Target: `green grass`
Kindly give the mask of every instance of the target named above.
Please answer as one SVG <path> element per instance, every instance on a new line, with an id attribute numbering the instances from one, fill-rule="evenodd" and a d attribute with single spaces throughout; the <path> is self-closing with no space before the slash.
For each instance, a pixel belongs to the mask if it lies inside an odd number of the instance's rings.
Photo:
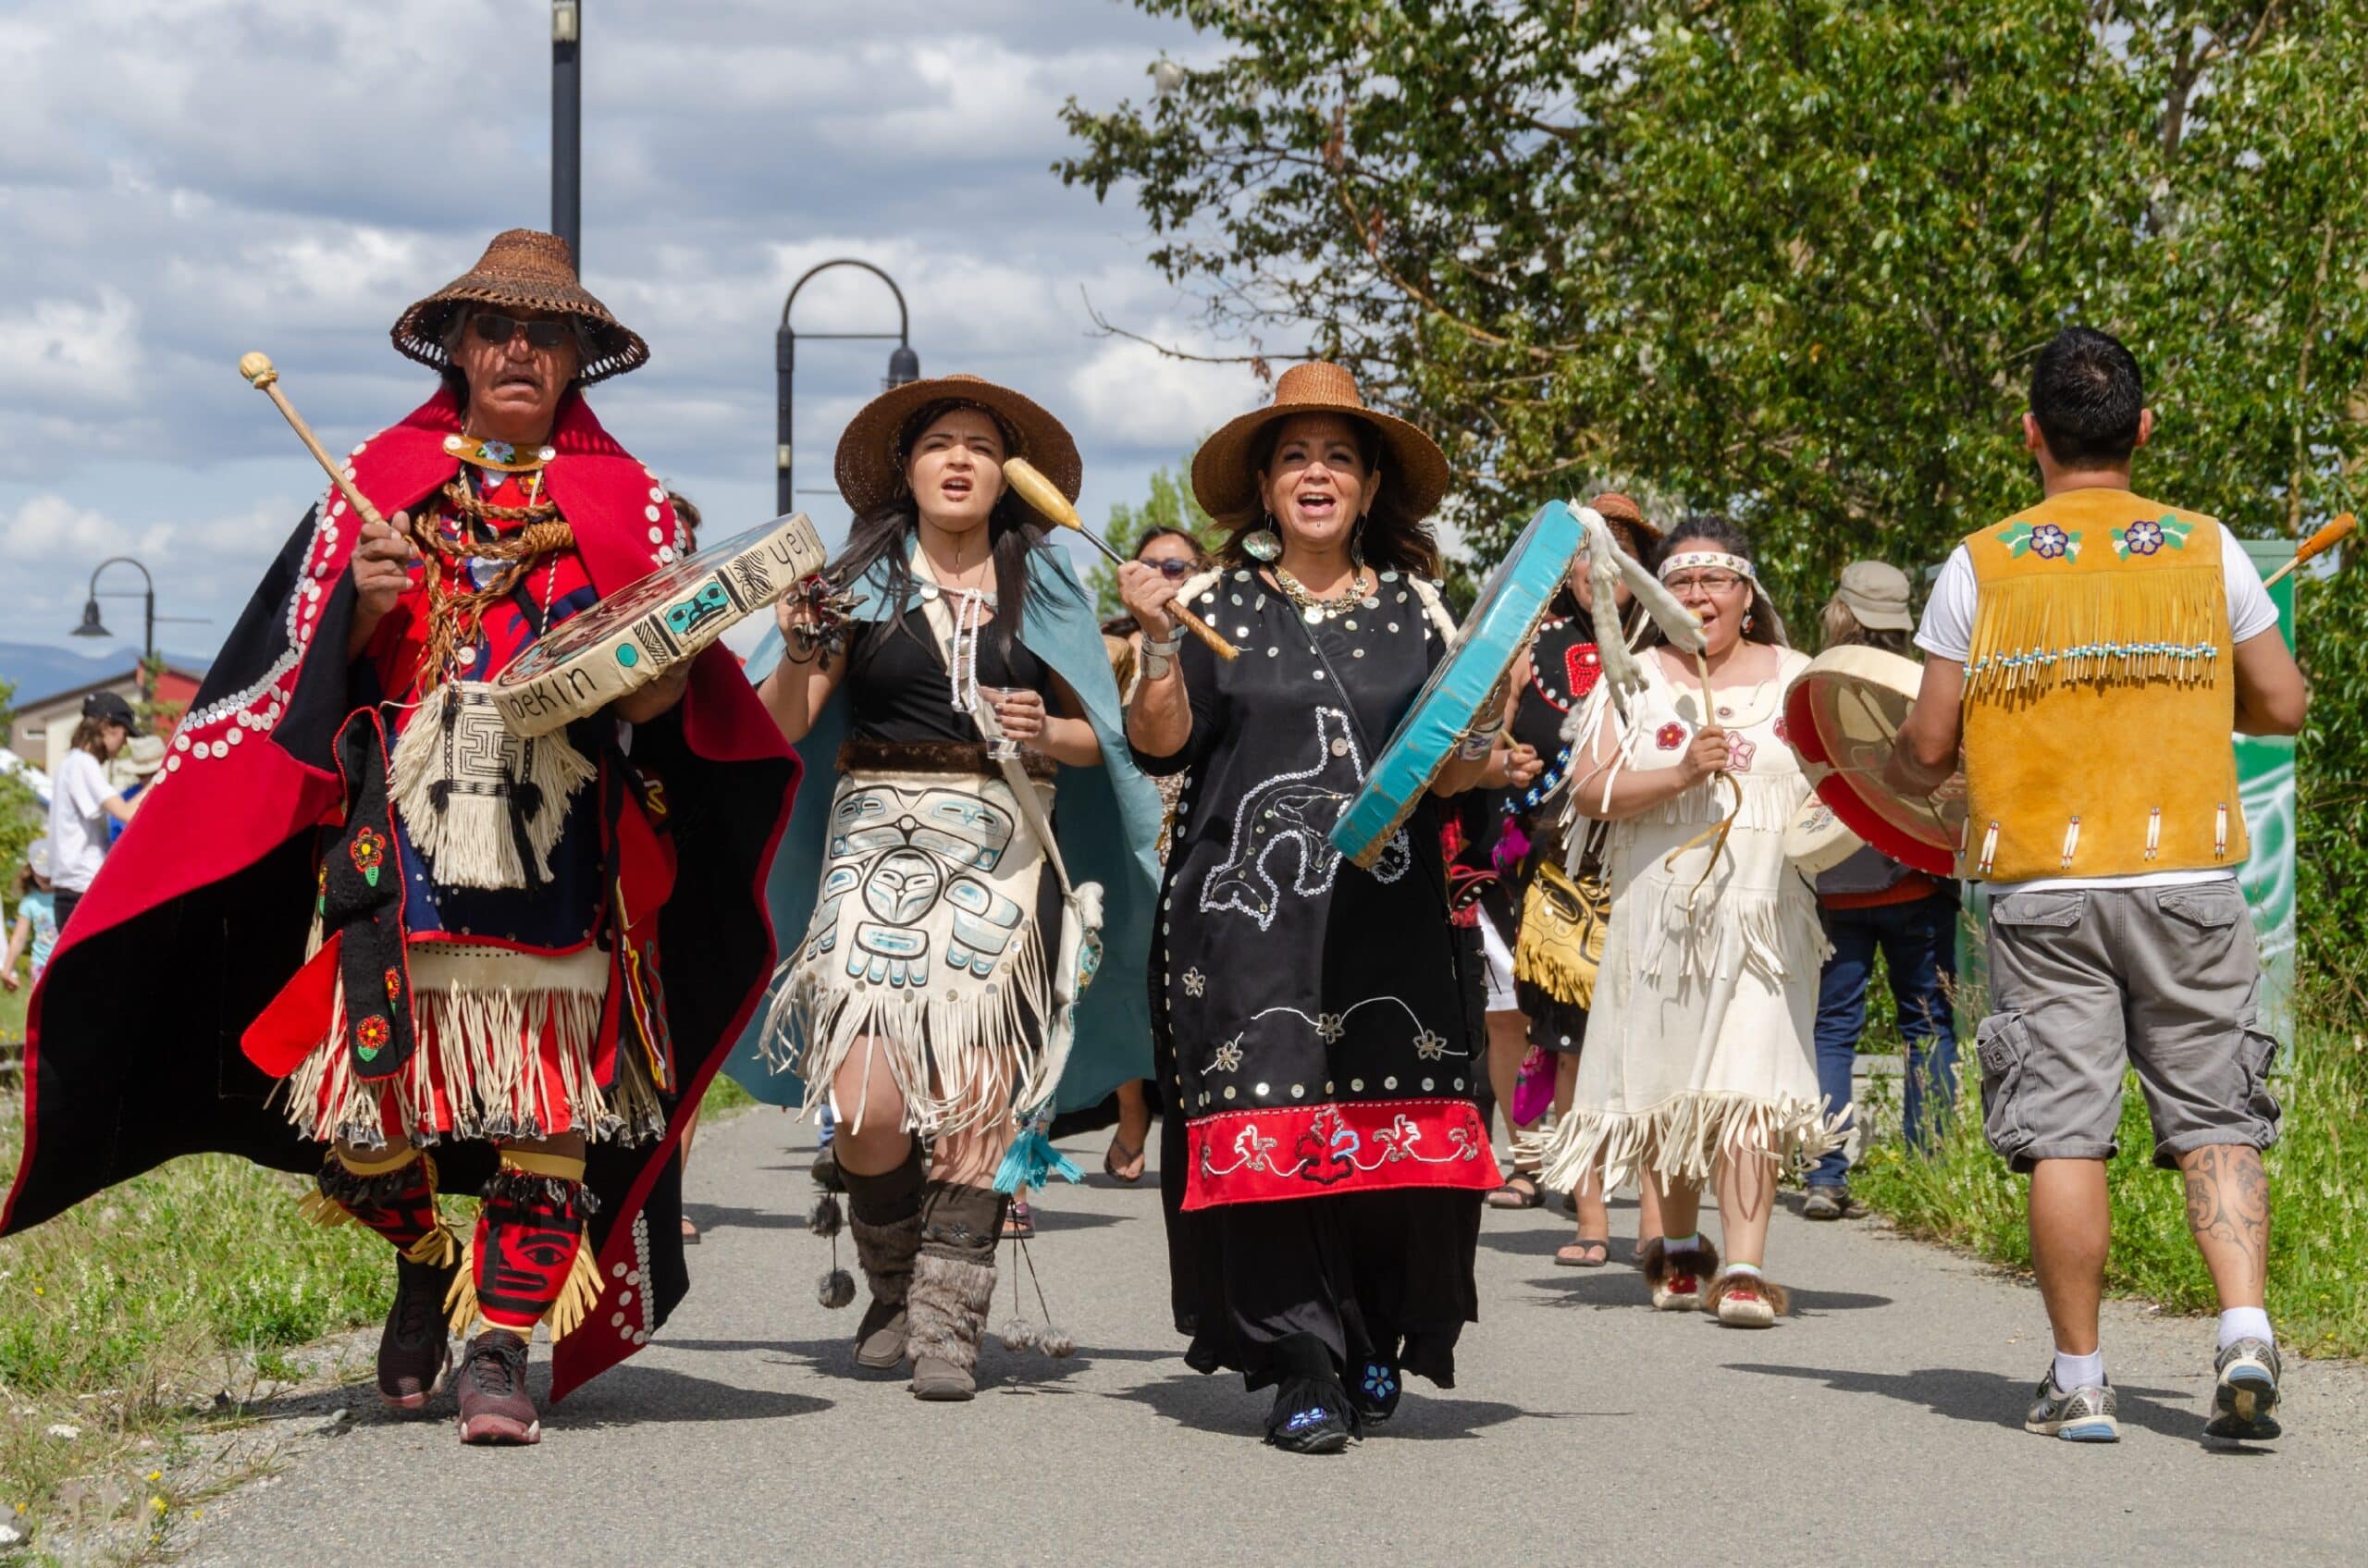
<path id="1" fill-rule="evenodd" d="M 356 1226 L 325 1228 L 302 1218 L 295 1204 L 310 1183 L 221 1155 L 185 1158 L 110 1191 L 24 1235 L 0 1241 L 0 1517 L 31 1537 L 32 1557 L 70 1538 L 75 1561 L 138 1562 L 167 1548 L 173 1524 L 203 1505 L 206 1492 L 194 1481 L 177 1490 L 176 1467 L 197 1434 L 242 1417 L 237 1407 L 261 1381 L 295 1381 L 307 1371 L 301 1350 L 328 1335 L 376 1322 L 385 1310 L 392 1275 L 386 1243 Z M 12 1085 L 0 1118 L 0 1174 L 13 1173 L 21 1139 L 20 1107 Z M 711 1119 L 754 1102 L 721 1076 L 703 1104 Z M 473 1223 L 474 1205 L 459 1201 L 449 1212 L 457 1224 Z M 232 1394 L 228 1408 L 216 1407 L 217 1389 Z"/>
<path id="2" fill-rule="evenodd" d="M 2274 1208 L 2267 1303 L 2282 1344 L 2307 1355 L 2368 1356 L 2368 1286 L 2359 1264 L 2368 1247 L 2368 1046 L 2358 1035 L 2305 1028 L 2275 1085 L 2284 1108 L 2281 1140 L 2265 1156 Z M 1949 1135 L 1929 1159 L 1912 1156 L 1896 1142 L 1878 1143 L 1852 1171 L 1852 1190 L 1906 1231 L 1971 1252 L 2016 1270 L 2029 1270 L 2030 1258 L 2025 1217 L 2026 1179 L 2012 1174 L 1982 1140 L 1978 1081 L 1968 1081 Z M 2118 1154 L 2108 1166 L 2115 1227 L 2107 1267 L 2107 1290 L 2190 1314 L 2217 1311 L 2211 1281 L 2187 1229 L 2180 1176 L 2152 1168 L 2145 1112 L 2134 1079 L 2126 1083 Z"/>

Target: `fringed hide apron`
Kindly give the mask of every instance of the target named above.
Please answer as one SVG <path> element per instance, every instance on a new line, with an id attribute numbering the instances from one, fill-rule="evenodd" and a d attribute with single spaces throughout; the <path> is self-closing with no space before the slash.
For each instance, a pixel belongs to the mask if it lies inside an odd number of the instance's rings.
<path id="1" fill-rule="evenodd" d="M 1706 1181 L 1720 1153 L 1751 1150 L 1788 1160 L 1821 1153 L 1838 1141 L 1818 1087 L 1813 1031 L 1819 969 L 1827 950 L 1811 887 L 1784 859 L 1783 831 L 1810 787 L 1783 735 L 1781 692 L 1807 660 L 1787 648 L 1776 677 L 1754 688 L 1714 694 L 1733 743 L 1730 771 L 1742 800 L 1714 779 L 1610 828 L 1606 863 L 1611 910 L 1571 1111 L 1538 1145 L 1548 1187 L 1569 1191 L 1601 1162 L 1607 1183 L 1616 1187 L 1648 1169 L 1665 1180 Z M 1678 763 L 1700 722 L 1700 688 L 1673 691 L 1655 658 L 1643 659 L 1649 680 L 1619 729 L 1620 759 L 1595 755 L 1592 743 L 1610 689 L 1604 686 L 1572 716 L 1572 787 L 1600 797 L 1616 769 L 1664 769 Z"/>

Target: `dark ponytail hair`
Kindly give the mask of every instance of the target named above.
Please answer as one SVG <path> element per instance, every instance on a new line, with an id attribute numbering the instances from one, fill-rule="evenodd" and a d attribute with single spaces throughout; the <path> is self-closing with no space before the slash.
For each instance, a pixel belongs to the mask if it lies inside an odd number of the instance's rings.
<path id="1" fill-rule="evenodd" d="M 1654 550 L 1649 563 L 1657 578 L 1663 564 L 1673 556 L 1704 546 L 1756 563 L 1757 556 L 1746 532 L 1723 515 L 1700 514 L 1687 517 L 1671 527 Z M 1789 647 L 1782 623 L 1764 586 L 1751 577 L 1752 598 L 1747 612 L 1751 624 L 1741 633 L 1744 639 L 1776 647 Z M 1655 623 L 1646 628 L 1645 647 L 1667 641 Z"/>
<path id="2" fill-rule="evenodd" d="M 827 573 L 844 592 L 885 562 L 886 599 L 901 608 L 889 629 L 903 629 L 904 614 L 914 603 L 916 585 L 907 545 L 919 527 L 919 511 L 917 500 L 902 483 L 894 499 L 854 519 L 846 544 Z M 1038 547 L 1035 514 L 1006 484 L 992 507 L 986 525 L 997 584 L 993 626 L 998 647 L 1007 660 L 1020 630 L 1024 603 L 1037 590 L 1029 559 Z M 958 408 L 978 409 L 994 421 L 1007 455 L 1021 451 L 1016 435 L 994 412 L 965 400 L 948 400 L 928 404 L 904 423 L 894 448 L 901 480 L 913 444 L 941 415 Z"/>

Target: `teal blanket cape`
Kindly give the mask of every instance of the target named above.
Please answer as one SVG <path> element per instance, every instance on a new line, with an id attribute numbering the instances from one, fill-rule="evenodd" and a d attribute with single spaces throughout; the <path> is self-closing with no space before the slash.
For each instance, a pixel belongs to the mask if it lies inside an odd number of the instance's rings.
<path id="1" fill-rule="evenodd" d="M 1031 591 L 1023 609 L 1021 640 L 1076 693 L 1100 741 L 1104 765 L 1086 769 L 1060 768 L 1055 786 L 1054 828 L 1071 878 L 1103 884 L 1104 916 L 1102 967 L 1079 1003 L 1074 1043 L 1055 1099 L 1055 1110 L 1096 1105 L 1123 1081 L 1150 1074 L 1150 1022 L 1146 976 L 1161 873 L 1156 846 L 1165 808 L 1153 783 L 1135 767 L 1124 735 L 1122 709 L 1092 602 L 1061 549 L 1040 546 L 1030 557 Z M 839 747 L 847 733 L 846 701 L 837 694 L 796 749 L 806 765 L 766 890 L 777 949 L 785 964 L 804 943 L 820 880 Z M 788 1107 L 804 1104 L 805 1087 L 795 1072 L 771 1070 L 758 1046 L 766 1009 L 760 1006 L 724 1069 L 758 1100 Z M 882 566 L 856 585 L 854 618 L 866 623 L 891 619 Z M 745 666 L 751 684 L 760 682 L 779 662 L 783 646 L 777 628 L 768 632 Z"/>

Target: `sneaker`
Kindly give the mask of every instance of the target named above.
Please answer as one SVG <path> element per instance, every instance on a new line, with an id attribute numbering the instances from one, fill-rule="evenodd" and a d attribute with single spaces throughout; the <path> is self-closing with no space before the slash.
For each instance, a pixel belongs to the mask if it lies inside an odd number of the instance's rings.
<path id="1" fill-rule="evenodd" d="M 1377 1426 L 1387 1422 L 1396 1412 L 1403 1393 L 1402 1376 L 1397 1367 L 1387 1362 L 1374 1361 L 1366 1364 L 1349 1393 L 1360 1426 Z"/>
<path id="2" fill-rule="evenodd" d="M 452 1364 L 443 1303 L 459 1266 L 423 1264 L 398 1255 L 396 1293 L 386 1320 L 376 1356 L 376 1389 L 383 1403 L 392 1411 L 410 1412 L 422 1409 L 441 1391 Z"/>
<path id="3" fill-rule="evenodd" d="M 2109 1385 L 2089 1386 L 2067 1392 L 2055 1386 L 2053 1364 L 2039 1388 L 2024 1424 L 2028 1432 L 2079 1442 L 2117 1442 L 2116 1395 Z"/>
<path id="4" fill-rule="evenodd" d="M 2233 1440 L 2264 1440 L 2280 1437 L 2282 1428 L 2276 1417 L 2282 1364 L 2275 1346 L 2256 1338 L 2243 1338 L 2220 1350 L 2215 1358 L 2214 1414 L 2204 1430 L 2209 1437 Z"/>
<path id="5" fill-rule="evenodd" d="M 1810 1185 L 1802 1212 L 1805 1218 L 1816 1221 L 1825 1221 L 1863 1217 L 1869 1212 L 1863 1203 L 1856 1199 L 1845 1183 Z"/>
<path id="6" fill-rule="evenodd" d="M 1289 1452 L 1307 1454 L 1335 1454 L 1345 1451 L 1353 1431 L 1346 1391 L 1334 1380 L 1295 1376 L 1288 1377 L 1279 1390 L 1266 1424 L 1265 1442 Z"/>
<path id="7" fill-rule="evenodd" d="M 539 1414 L 527 1388 L 528 1343 L 513 1333 L 490 1327 L 469 1341 L 459 1378 L 459 1433 L 463 1443 L 486 1445 L 532 1445 L 539 1442 Z"/>

